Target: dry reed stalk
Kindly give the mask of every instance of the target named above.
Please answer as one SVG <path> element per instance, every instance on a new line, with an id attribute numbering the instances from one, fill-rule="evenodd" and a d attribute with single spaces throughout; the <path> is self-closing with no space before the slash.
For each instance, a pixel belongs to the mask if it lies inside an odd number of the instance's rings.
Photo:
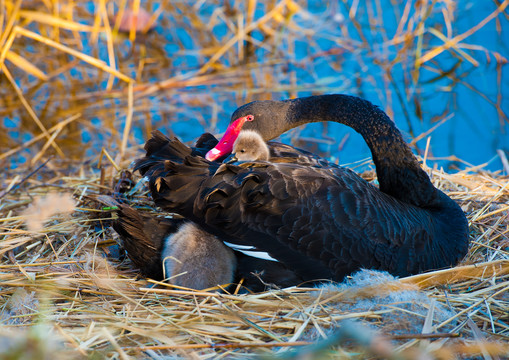
<path id="1" fill-rule="evenodd" d="M 448 39 L 446 43 L 428 52 L 421 57 L 416 60 L 417 66 L 419 66 L 424 63 L 432 59 L 437 56 L 444 51 L 450 48 L 455 46 L 459 43 L 467 38 L 483 27 L 501 13 L 503 13 L 506 8 L 509 4 L 509 0 L 504 0 L 491 14 L 480 22 L 475 26 L 462 34 L 458 35 L 451 39 Z"/>
<path id="2" fill-rule="evenodd" d="M 127 145 L 128 139 L 132 124 L 133 112 L 133 86 L 131 82 L 128 86 L 128 107 L 126 112 L 127 114 L 126 118 L 125 123 L 120 150 L 120 157 L 122 158 L 124 155 Z"/>
<path id="3" fill-rule="evenodd" d="M 0 46 L 2 50 L 0 57 L 0 65 L 3 66 L 3 62 L 7 52 L 11 47 L 12 43 L 14 39 L 14 36 L 11 32 L 20 10 L 22 0 L 17 0 L 9 15 L 8 21 L 0 37 Z M 1 9 L 4 10 L 6 9 Z"/>
<path id="4" fill-rule="evenodd" d="M 11 84 L 18 96 L 21 102 L 26 110 L 29 114 L 32 119 L 37 125 L 43 133 L 48 139 L 49 144 L 56 150 L 60 157 L 64 157 L 64 153 L 56 143 L 52 140 L 47 130 L 38 117 L 24 96 L 20 88 L 18 87 L 9 71 L 3 63 L 2 68 L 3 72 Z"/>
<path id="5" fill-rule="evenodd" d="M 261 26 L 279 14 L 280 12 L 291 0 L 282 0 L 270 11 L 255 22 L 244 28 L 242 33 L 238 33 L 223 45 L 210 59 L 205 65 L 201 67 L 197 74 L 197 75 L 201 75 L 211 68 L 212 65 L 232 47 L 239 41 L 248 33 L 258 27 Z"/>
<path id="6" fill-rule="evenodd" d="M 133 23 L 131 25 L 129 32 L 129 40 L 133 43 L 136 37 L 136 30 L 137 20 L 138 14 L 140 10 L 140 0 L 133 0 L 132 5 L 132 11 L 134 19 Z"/>
<path id="7" fill-rule="evenodd" d="M 91 65 L 111 74 L 120 79 L 128 83 L 135 81 L 127 76 L 121 73 L 115 69 L 109 66 L 103 61 L 92 57 L 88 55 L 62 45 L 50 39 L 20 27 L 16 26 L 13 30 L 13 33 L 19 34 L 32 39 L 40 42 L 44 44 L 55 48 L 56 49 L 74 56 L 85 62 L 89 63 Z"/>
<path id="8" fill-rule="evenodd" d="M 25 10 L 19 11 L 19 16 L 28 20 L 29 21 L 35 21 L 44 24 L 50 25 L 60 29 L 64 29 L 73 31 L 84 32 L 92 32 L 93 27 L 73 21 L 66 20 L 61 18 L 61 17 L 50 14 L 43 13 L 39 11 Z"/>
<path id="9" fill-rule="evenodd" d="M 101 0 L 100 3 L 100 11 L 105 27 L 104 33 L 106 37 L 107 43 L 109 66 L 116 69 L 116 64 L 114 48 L 113 37 L 112 31 L 109 23 L 107 14 L 105 1 Z M 115 77 L 111 74 L 110 74 L 106 88 L 108 90 L 112 89 Z"/>
<path id="10" fill-rule="evenodd" d="M 50 78 L 41 70 L 28 61 L 26 59 L 11 51 L 7 51 L 5 58 L 19 68 L 23 69 L 26 72 L 38 78 L 44 82 Z"/>

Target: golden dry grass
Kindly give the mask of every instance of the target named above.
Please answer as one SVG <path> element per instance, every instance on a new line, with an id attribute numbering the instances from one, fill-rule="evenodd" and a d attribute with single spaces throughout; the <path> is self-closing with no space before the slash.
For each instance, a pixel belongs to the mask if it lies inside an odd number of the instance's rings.
<path id="1" fill-rule="evenodd" d="M 116 253 L 115 234 L 109 227 L 111 213 L 94 200 L 95 196 L 108 193 L 119 177 L 112 164 L 106 162 L 102 175 L 85 165 L 62 178 L 63 169 L 44 167 L 16 187 L 22 178 L 14 173 L 8 174 L 2 185 L 8 192 L 3 194 L 0 210 L 2 234 L 0 245 L 0 304 L 4 339 L 11 338 L 6 329 L 15 329 L 16 338 L 43 346 L 50 330 L 55 343 L 47 349 L 60 349 L 65 356 L 122 358 L 169 355 L 196 358 L 223 357 L 244 357 L 251 353 L 288 355 L 288 348 L 311 350 L 304 346 L 326 337 L 335 350 L 322 350 L 322 357 L 338 356 L 358 359 L 382 354 L 394 358 L 415 358 L 423 356 L 452 359 L 459 354 L 468 357 L 490 354 L 495 357 L 507 353 L 509 296 L 509 178 L 465 171 L 452 175 L 439 170 L 432 171 L 434 184 L 460 203 L 470 219 L 472 245 L 468 255 L 458 267 L 396 280 L 375 273 L 365 281 L 336 288 L 293 288 L 254 294 L 236 294 L 237 287 L 224 292 L 181 289 L 139 278 L 127 260 L 121 261 Z M 72 216 L 52 215 L 38 231 L 27 230 L 25 223 L 35 200 L 57 191 L 71 193 L 77 204 Z M 155 212 L 143 192 L 137 192 L 134 201 L 139 209 Z M 384 336 L 372 334 L 357 338 L 368 331 L 360 326 L 368 326 Z M 439 338 L 428 338 L 423 334 L 436 333 Z M 356 323 L 343 323 L 354 318 Z M 353 336 L 354 341 L 344 342 Z"/>

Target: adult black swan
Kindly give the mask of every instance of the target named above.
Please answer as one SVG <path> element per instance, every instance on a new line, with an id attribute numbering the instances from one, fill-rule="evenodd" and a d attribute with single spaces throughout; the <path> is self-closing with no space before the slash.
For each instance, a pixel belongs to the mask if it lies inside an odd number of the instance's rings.
<path id="1" fill-rule="evenodd" d="M 213 162 L 192 154 L 192 150 L 175 139 L 169 140 L 156 133 L 146 144 L 146 157 L 137 160 L 135 168 L 148 177 L 152 196 L 157 205 L 166 210 L 178 213 L 223 240 L 238 247 L 254 247 L 266 253 L 268 257 L 283 264 L 304 280 L 327 279 L 338 280 L 360 268 L 388 270 L 393 275 L 403 276 L 454 265 L 465 255 L 468 249 L 468 223 L 460 207 L 442 192 L 433 186 L 393 123 L 381 109 L 362 99 L 344 95 L 324 95 L 281 101 L 262 101 L 249 103 L 236 110 L 232 117 L 232 126 L 236 126 L 238 119 L 253 116 L 255 120 L 246 122 L 242 128 L 258 132 L 265 140 L 269 140 L 292 128 L 309 122 L 328 121 L 339 122 L 351 127 L 362 135 L 371 150 L 378 176 L 379 190 L 348 169 L 334 166 L 304 165 L 293 162 L 250 162 L 237 165 Z M 230 137 L 222 141 L 206 156 L 212 159 L 230 152 L 233 145 L 231 132 L 226 131 Z"/>

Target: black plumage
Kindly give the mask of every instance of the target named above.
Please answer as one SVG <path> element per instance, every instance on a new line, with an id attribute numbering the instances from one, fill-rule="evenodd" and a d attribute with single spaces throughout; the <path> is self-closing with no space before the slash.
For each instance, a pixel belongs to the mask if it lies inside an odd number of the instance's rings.
<path id="1" fill-rule="evenodd" d="M 468 249 L 468 223 L 460 207 L 451 199 L 433 186 L 393 123 L 381 109 L 362 99 L 343 95 L 324 95 L 291 100 L 254 102 L 243 106 L 232 115 L 232 120 L 249 114 L 254 116 L 254 120 L 245 124 L 245 128 L 259 132 L 265 140 L 269 140 L 296 126 L 315 121 L 336 121 L 352 127 L 363 136 L 371 150 L 376 167 L 380 189 L 376 188 L 351 171 L 320 160 L 305 164 L 283 158 L 273 162 L 245 163 L 238 165 L 210 162 L 202 158 L 203 152 L 197 153 L 175 139 L 170 140 L 156 131 L 146 145 L 147 155 L 136 162 L 136 168 L 148 177 L 151 193 L 156 204 L 165 210 L 175 212 L 198 224 L 207 231 L 230 243 L 241 245 L 251 245 L 266 252 L 304 280 L 325 279 L 339 280 L 359 268 L 385 269 L 394 275 L 402 276 L 454 265 L 465 255 Z"/>

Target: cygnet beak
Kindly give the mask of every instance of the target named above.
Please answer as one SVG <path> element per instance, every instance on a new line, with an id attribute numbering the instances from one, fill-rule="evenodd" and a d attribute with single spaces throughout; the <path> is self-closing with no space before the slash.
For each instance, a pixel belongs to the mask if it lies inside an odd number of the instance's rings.
<path id="1" fill-rule="evenodd" d="M 223 163 L 230 164 L 237 162 L 238 160 L 236 156 L 236 154 L 232 154 L 228 156 L 223 162 Z"/>

